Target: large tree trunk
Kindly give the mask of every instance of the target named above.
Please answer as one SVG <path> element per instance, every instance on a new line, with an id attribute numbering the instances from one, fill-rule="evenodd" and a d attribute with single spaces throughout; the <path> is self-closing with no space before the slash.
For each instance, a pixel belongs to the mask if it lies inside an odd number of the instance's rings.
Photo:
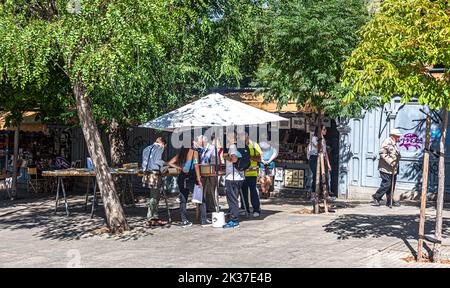
<path id="1" fill-rule="evenodd" d="M 85 87 L 81 79 L 80 75 L 78 75 L 78 80 L 75 84 L 73 90 L 76 100 L 78 115 L 89 153 L 95 167 L 96 177 L 99 188 L 101 193 L 105 211 L 107 223 L 109 228 L 112 233 L 120 233 L 129 229 L 122 206 L 119 200 L 106 158 L 104 148 L 101 141 L 100 135 L 95 122 L 93 115 L 90 99 L 85 96 Z"/>
<path id="2" fill-rule="evenodd" d="M 12 162 L 13 169 L 12 184 L 12 199 L 17 198 L 18 193 L 17 192 L 17 187 L 18 169 L 17 165 L 19 162 L 18 163 L 19 155 L 19 145 L 20 129 L 20 125 L 16 123 L 16 127 L 14 137 L 14 158 Z"/>
<path id="3" fill-rule="evenodd" d="M 418 247 L 417 260 L 418 262 L 422 261 L 423 255 L 423 246 L 425 226 L 425 213 L 427 198 L 428 182 L 429 160 L 430 136 L 430 132 L 431 120 L 429 115 L 427 115 L 426 120 L 426 139 L 424 152 L 423 165 L 422 187 L 421 200 L 420 215 L 419 230 Z"/>
<path id="4" fill-rule="evenodd" d="M 445 144 L 448 122 L 448 110 L 444 109 L 443 121 L 442 125 L 440 142 L 439 165 L 439 176 L 436 214 L 435 239 L 439 242 L 434 245 L 433 254 L 433 262 L 440 262 L 441 258 L 441 245 L 440 241 L 442 241 L 442 221 L 443 223 L 442 214 L 444 201 L 445 185 Z"/>
<path id="5" fill-rule="evenodd" d="M 121 167 L 125 162 L 127 158 L 127 130 L 124 126 L 118 125 L 120 124 L 113 118 L 109 126 L 109 135 L 111 163 L 112 167 Z M 124 175 L 112 175 L 117 188 L 120 192 L 120 199 L 123 204 L 133 204 L 134 198 L 131 191 L 126 182 L 127 182 Z"/>
<path id="6" fill-rule="evenodd" d="M 119 125 L 117 121 L 114 118 L 109 125 L 109 139 L 110 143 L 111 163 L 113 167 L 119 167 L 123 165 L 126 160 L 127 143 L 126 142 L 127 131 L 124 127 Z"/>

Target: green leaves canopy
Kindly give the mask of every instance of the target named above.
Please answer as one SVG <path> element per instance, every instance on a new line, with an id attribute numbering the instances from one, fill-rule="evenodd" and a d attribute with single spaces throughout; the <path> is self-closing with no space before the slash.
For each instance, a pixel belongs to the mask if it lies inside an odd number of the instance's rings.
<path id="1" fill-rule="evenodd" d="M 261 18 L 260 30 L 267 35 L 264 40 L 267 55 L 257 74 L 258 79 L 257 84 L 262 87 L 261 92 L 265 92 L 269 99 L 278 101 L 279 106 L 283 106 L 290 100 L 296 100 L 299 106 L 311 101 L 315 107 L 324 108 L 327 99 L 340 95 L 339 83 L 342 72 L 341 64 L 350 54 L 358 42 L 359 38 L 356 32 L 368 19 L 368 10 L 364 0 L 323 0 L 315 1 L 303 0 L 301 1 L 271 1 L 265 13 Z"/>
<path id="2" fill-rule="evenodd" d="M 433 109 L 450 108 L 450 81 L 448 69 L 441 80 L 436 79 L 428 71 L 434 65 L 442 65 L 450 68 L 450 3 L 445 0 L 432 1 L 428 0 L 387 0 L 382 3 L 380 11 L 374 17 L 361 31 L 362 40 L 345 64 L 343 82 L 344 86 L 352 88 L 344 100 L 348 103 L 374 92 L 380 96 L 383 102 L 389 102 L 392 96 L 401 94 L 403 102 L 408 102 L 416 96 L 420 104 L 427 104 Z"/>
<path id="3" fill-rule="evenodd" d="M 89 1 L 77 0 L 33 1 L 9 0 L 0 2 L 0 83 L 7 84 L 16 89 L 28 89 L 31 85 L 37 90 L 54 85 L 54 74 L 57 69 L 68 81 L 69 91 L 79 75 L 87 90 L 87 95 L 92 99 L 97 117 L 106 120 L 114 118 L 124 123 L 145 121 L 189 100 L 188 95 L 200 94 L 212 87 L 238 83 L 245 76 L 241 72 L 252 38 L 251 33 L 253 17 L 261 8 L 259 1 L 232 0 L 201 1 L 123 0 L 109 1 L 93 0 Z"/>

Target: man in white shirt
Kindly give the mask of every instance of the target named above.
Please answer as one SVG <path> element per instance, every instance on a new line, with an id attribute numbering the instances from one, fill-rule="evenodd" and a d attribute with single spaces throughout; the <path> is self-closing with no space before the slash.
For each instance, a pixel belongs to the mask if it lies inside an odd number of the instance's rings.
<path id="1" fill-rule="evenodd" d="M 226 171 L 225 184 L 227 200 L 230 212 L 231 213 L 229 222 L 222 227 L 227 228 L 232 228 L 239 227 L 239 203 L 238 199 L 242 185 L 245 179 L 245 171 L 241 171 L 236 168 L 235 165 L 242 156 L 238 150 L 237 143 L 237 137 L 236 133 L 232 133 L 229 138 L 230 145 L 228 149 L 228 154 L 226 158 Z"/>

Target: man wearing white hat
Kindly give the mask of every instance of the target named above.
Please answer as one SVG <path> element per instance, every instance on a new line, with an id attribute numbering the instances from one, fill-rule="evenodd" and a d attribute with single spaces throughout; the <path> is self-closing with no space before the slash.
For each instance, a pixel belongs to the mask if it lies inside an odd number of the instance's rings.
<path id="1" fill-rule="evenodd" d="M 380 157 L 378 167 L 382 181 L 380 187 L 375 194 L 372 195 L 372 197 L 376 206 L 379 206 L 382 198 L 386 193 L 386 205 L 390 207 L 392 206 L 390 205 L 399 206 L 399 204 L 391 201 L 391 192 L 395 186 L 395 179 L 399 169 L 400 153 L 397 146 L 401 136 L 401 133 L 399 129 L 392 129 L 389 137 L 383 141 L 379 151 Z"/>

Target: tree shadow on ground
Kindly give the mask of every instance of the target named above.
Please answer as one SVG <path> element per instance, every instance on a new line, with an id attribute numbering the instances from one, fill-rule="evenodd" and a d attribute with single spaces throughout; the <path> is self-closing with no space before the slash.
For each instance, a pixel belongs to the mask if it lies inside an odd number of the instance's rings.
<path id="1" fill-rule="evenodd" d="M 393 237 L 402 240 L 414 256 L 416 255 L 415 249 L 410 245 L 409 240 L 416 240 L 418 236 L 419 220 L 418 215 L 375 215 L 353 214 L 348 214 L 341 216 L 329 223 L 323 226 L 325 232 L 337 234 L 337 240 L 345 240 L 353 238 L 362 239 L 366 238 Z M 425 235 L 434 234 L 435 220 L 427 218 L 425 224 Z M 450 236 L 450 218 L 444 218 L 442 235 L 445 239 Z M 425 248 L 430 254 L 431 250 L 425 244 Z"/>
<path id="2" fill-rule="evenodd" d="M 416 200 L 411 200 L 407 199 L 409 200 L 401 200 L 399 203 L 402 205 L 400 206 L 417 207 L 418 214 L 419 213 L 421 202 Z M 426 208 L 436 208 L 437 203 L 435 202 L 437 201 L 427 201 L 426 204 Z M 450 210 L 450 203 L 444 203 L 443 208 L 445 210 Z M 385 205 L 386 203 L 387 202 L 383 199 L 381 202 L 381 206 Z M 368 203 L 369 201 L 365 201 L 365 203 Z M 370 203 L 372 203 L 372 201 L 370 201 Z"/>
<path id="3" fill-rule="evenodd" d="M 90 219 L 90 214 L 91 204 L 85 209 L 84 201 L 77 197 L 68 197 L 69 209 L 70 215 L 66 216 L 64 206 L 60 203 L 56 215 L 54 211 L 54 197 L 40 199 L 45 201 L 45 206 L 38 206 L 42 201 L 36 202 L 35 199 L 24 202 L 29 207 L 26 209 L 18 210 L 0 218 L 0 229 L 19 230 L 26 230 L 33 229 L 33 236 L 43 240 L 61 240 L 66 241 L 90 238 L 102 238 L 122 241 L 135 240 L 152 235 L 159 229 L 169 229 L 173 226 L 180 226 L 180 215 L 179 204 L 175 202 L 175 198 L 169 198 L 169 205 L 172 222 L 170 225 L 159 227 L 146 227 L 147 206 L 143 203 L 137 203 L 136 207 L 132 207 L 128 206 L 124 207 L 125 212 L 131 231 L 116 235 L 112 235 L 100 231 L 106 227 L 104 210 L 101 203 L 95 210 L 94 217 Z M 241 221 L 264 220 L 266 217 L 282 211 L 265 210 L 259 218 L 248 217 L 250 218 L 241 217 Z M 168 220 L 168 213 L 163 199 L 160 200 L 159 215 L 161 219 Z M 188 217 L 194 223 L 198 224 L 199 222 L 196 218 L 196 208 L 189 202 Z M 220 211 L 227 212 L 226 208 Z M 208 214 L 209 219 L 212 214 Z"/>
<path id="4" fill-rule="evenodd" d="M 26 211 L 22 211 L 0 218 L 0 229 L 18 230 L 27 229 L 35 229 L 34 236 L 42 240 L 76 240 L 95 237 L 108 238 L 121 241 L 136 240 L 146 236 L 153 235 L 153 229 L 145 226 L 145 214 L 143 208 L 133 208 L 141 211 L 126 216 L 131 230 L 122 234 L 112 235 L 100 231 L 106 226 L 104 212 L 101 206 L 97 209 L 93 218 L 90 218 L 90 210 L 86 211 L 83 204 L 73 204 L 69 206 L 70 215 L 67 217 L 63 208 L 59 208 L 58 213 L 54 214 L 54 208 L 27 209 Z"/>
<path id="5" fill-rule="evenodd" d="M 282 198 L 272 197 L 272 198 L 260 200 L 262 205 L 297 205 L 302 206 L 313 207 L 312 201 L 300 198 Z M 334 201 L 327 201 L 331 209 L 335 209 L 354 208 L 359 206 L 362 204 L 367 204 L 367 201 L 352 201 L 352 202 L 340 200 Z M 321 198 L 319 201 L 319 205 L 323 205 L 323 201 Z"/>

